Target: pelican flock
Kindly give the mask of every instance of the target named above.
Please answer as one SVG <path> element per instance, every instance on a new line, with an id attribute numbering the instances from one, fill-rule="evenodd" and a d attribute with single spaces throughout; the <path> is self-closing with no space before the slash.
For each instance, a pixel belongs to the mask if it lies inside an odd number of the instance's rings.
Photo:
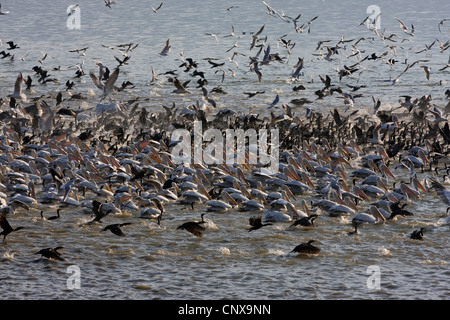
<path id="1" fill-rule="evenodd" d="M 356 106 L 366 87 L 352 80 L 364 81 L 362 71 L 378 67 L 374 63 L 384 63 L 404 49 L 383 31 L 371 29 L 371 38 L 326 40 L 320 41 L 312 58 L 300 57 L 294 65 L 288 61 L 296 42 L 283 36 L 278 39 L 285 47 L 271 46 L 268 34 L 272 23 L 284 23 L 299 36 L 314 34 L 313 24 L 320 23 L 320 15 L 305 20 L 299 15 L 294 19 L 264 3 L 271 19 L 256 30 L 224 36 L 215 46 L 229 38 L 236 45 L 224 52 L 224 58 L 198 57 L 183 58 L 178 70 L 163 70 L 157 74 L 151 65 L 151 86 L 163 91 L 164 103 L 153 103 L 152 96 L 135 97 L 133 88 L 146 87 L 148 83 L 136 83 L 126 67 L 134 62 L 131 55 L 139 44 L 131 43 L 109 46 L 112 51 L 124 54 L 108 67 L 89 55 L 88 48 L 66 51 L 80 54 L 81 59 L 94 59 L 99 71 L 84 71 L 82 62 L 70 78 L 52 79 L 55 69 L 21 67 L 21 60 L 13 60 L 19 72 L 10 80 L 12 92 L 0 98 L 0 150 L 1 234 L 5 243 L 24 236 L 29 228 L 11 227 L 20 215 L 46 215 L 49 204 L 58 206 L 57 215 L 42 220 L 64 220 L 66 207 L 75 214 L 93 216 L 84 227 L 89 228 L 128 212 L 121 222 L 100 227 L 100 232 L 109 230 L 116 235 L 125 236 L 120 227 L 128 226 L 127 238 L 133 238 L 133 229 L 142 225 L 130 222 L 130 218 L 155 219 L 160 226 L 168 216 L 180 224 L 167 231 L 189 240 L 207 241 L 209 231 L 203 216 L 230 215 L 236 223 L 235 232 L 261 230 L 245 234 L 256 235 L 289 232 L 301 238 L 304 230 L 314 232 L 331 220 L 342 220 L 342 235 L 355 234 L 361 237 L 373 227 L 398 223 L 405 219 L 419 219 L 427 213 L 408 209 L 418 207 L 423 197 L 436 198 L 440 212 L 450 206 L 448 167 L 450 160 L 449 97 L 423 96 L 401 95 L 395 104 L 384 104 L 372 96 L 375 106 L 366 106 L 367 112 Z M 202 123 L 204 129 L 213 129 L 221 135 L 227 130 L 260 130 L 275 127 L 279 133 L 277 172 L 268 173 L 266 164 L 245 161 L 241 163 L 218 163 L 218 152 L 228 151 L 222 146 L 206 156 L 208 149 L 202 149 L 202 162 L 192 162 L 196 155 L 188 155 L 188 161 L 179 164 L 171 152 L 185 143 L 183 139 L 173 141 L 172 134 L 178 129 L 187 130 L 189 138 L 196 137 L 194 121 Z M 326 112 L 304 107 L 308 100 L 285 101 L 282 92 L 265 92 L 264 85 L 275 65 L 292 88 L 301 92 L 307 87 L 315 100 L 334 99 L 331 110 Z M 252 89 L 233 93 L 246 100 L 265 95 L 267 100 L 245 112 L 226 105 L 226 81 L 238 77 L 239 73 L 251 82 Z M 408 74 L 417 63 L 424 72 L 427 83 L 445 75 L 420 60 L 397 68 L 400 75 L 390 83 L 406 82 Z M 311 92 L 312 82 L 305 81 L 304 73 L 313 63 L 330 64 L 330 74 L 314 75 L 320 87 Z M 290 252 L 291 244 L 286 246 L 286 252 L 321 254 L 328 252 L 326 235 L 322 235 L 321 248 L 313 247 L 311 238 Z M 356 46 L 369 41 L 383 47 L 389 42 L 391 49 L 382 57 L 363 54 Z M 171 36 L 155 59 L 181 61 L 173 52 L 177 39 Z M 23 47 L 9 41 L 2 53 L 0 63 L 10 63 L 10 54 Z M 398 18 L 391 17 L 399 23 L 405 41 L 413 38 L 416 30 Z M 335 60 L 341 57 L 345 50 L 354 50 L 345 67 L 334 69 Z M 428 45 L 423 53 L 444 54 L 449 47 L 448 40 L 439 47 Z M 46 258 L 62 260 L 56 248 L 37 251 Z M 190 211 L 201 214 L 201 221 L 188 221 L 184 215 Z M 43 95 L 31 90 L 49 85 L 53 91 Z M 124 2 L 105 1 L 105 7 L 118 9 Z M 89 95 L 75 91 L 83 84 L 89 87 Z M 245 160 L 250 160 L 251 150 L 245 147 Z M 245 72 L 233 59 L 242 59 L 241 66 L 247 64 Z M 227 52 L 234 49 L 233 58 L 226 60 Z M 181 229 L 190 232 L 193 236 L 175 231 Z M 439 24 L 439 31 L 444 28 L 444 19 Z M 24 88 L 28 75 L 32 81 Z M 197 102 L 181 104 L 191 99 Z M 163 62 L 156 68 L 164 69 Z M 48 65 L 47 59 L 39 64 Z M 354 231 L 346 232 L 353 225 Z M 216 39 L 222 35 L 214 33 Z"/>

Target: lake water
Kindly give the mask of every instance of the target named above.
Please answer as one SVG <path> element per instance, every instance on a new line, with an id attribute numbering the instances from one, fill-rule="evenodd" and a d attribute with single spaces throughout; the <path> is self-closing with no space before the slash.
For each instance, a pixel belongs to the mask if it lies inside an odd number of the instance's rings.
<path id="1" fill-rule="evenodd" d="M 440 45 L 450 40 L 450 20 L 438 25 L 450 11 L 449 1 L 289 1 L 267 1 L 275 10 L 293 18 L 301 14 L 298 25 L 317 17 L 304 32 L 296 32 L 293 24 L 271 15 L 261 1 L 232 2 L 210 1 L 165 1 L 157 14 L 151 10 L 161 2 L 131 0 L 118 2 L 109 9 L 102 1 L 79 1 L 80 29 L 68 29 L 66 9 L 72 1 L 2 1 L 2 10 L 11 12 L 0 17 L 0 50 L 14 54 L 14 60 L 0 59 L 0 99 L 12 93 L 17 73 L 34 76 L 34 66 L 41 66 L 60 82 L 40 84 L 35 76 L 29 98 L 59 93 L 69 99 L 65 84 L 68 79 L 75 82 L 73 92 L 86 96 L 87 107 L 95 107 L 101 95 L 89 77 L 75 78 L 76 64 L 82 64 L 87 75 L 93 69 L 97 74 L 96 59 L 112 69 L 117 63 L 113 56 L 123 59 L 120 52 L 104 47 L 130 43 L 138 46 L 127 54 L 132 57 L 121 69 L 118 82 L 129 81 L 135 85 L 114 97 L 122 101 L 139 97 L 141 106 L 154 113 L 164 112 L 163 105 L 187 106 L 197 103 L 203 95 L 194 78 L 180 68 L 182 54 L 197 61 L 199 70 L 205 71 L 208 91 L 220 86 L 227 94 L 211 94 L 219 107 L 265 115 L 284 112 L 278 107 L 268 111 L 268 105 L 279 94 L 279 105 L 290 104 L 294 112 L 303 116 L 307 109 L 327 113 L 335 108 L 343 111 L 347 108 L 338 93 L 317 101 L 315 92 L 324 87 L 319 76 L 329 75 L 333 83 L 351 93 L 350 86 L 363 85 L 351 111 L 359 109 L 371 113 L 373 109 L 373 97 L 382 101 L 381 109 L 397 108 L 403 94 L 417 98 L 431 94 L 433 103 L 443 109 L 447 104 L 445 92 L 449 88 L 450 68 L 440 71 L 449 61 L 450 51 L 441 51 Z M 408 209 L 416 214 L 411 217 L 402 217 L 385 224 L 361 227 L 360 235 L 347 236 L 352 229 L 349 218 L 336 218 L 323 214 L 316 220 L 317 228 L 289 228 L 290 223 L 278 223 L 247 233 L 249 214 L 234 210 L 224 213 L 207 213 L 208 227 L 202 239 L 175 228 L 185 221 L 199 219 L 207 206 L 199 206 L 192 210 L 177 203 L 165 204 L 166 213 L 159 227 L 153 220 L 136 219 L 137 211 L 124 211 L 122 215 L 108 216 L 108 223 L 133 222 L 123 228 L 127 237 L 118 237 L 109 232 L 100 233 L 101 225 L 79 225 L 92 219 L 79 207 L 63 208 L 60 220 L 40 220 L 39 212 L 44 209 L 46 216 L 55 214 L 58 204 L 38 204 L 29 211 L 20 210 L 7 218 L 12 225 L 26 227 L 10 235 L 0 246 L 1 291 L 3 299 L 261 299 L 265 300 L 308 299 L 328 300 L 333 299 L 449 299 L 449 226 L 442 223 L 446 217 L 446 207 L 434 192 L 430 192 L 408 203 Z M 282 63 L 275 61 L 261 67 L 262 81 L 249 69 L 249 56 L 255 56 L 259 48 L 250 49 L 251 36 L 265 26 L 259 37 L 284 59 Z M 381 12 L 380 31 L 385 30 L 385 35 L 398 34 L 383 43 L 366 25 L 358 26 L 369 15 L 366 11 L 370 5 L 377 5 Z M 374 53 L 380 54 L 398 61 L 391 66 L 381 60 L 367 60 L 355 67 L 358 71 L 339 80 L 338 70 Z M 313 238 L 322 251 L 318 256 L 298 256 L 289 252 L 297 245 Z M 189 95 L 172 94 L 174 87 L 163 73 L 176 69 L 180 80 L 189 81 Z M 342 43 L 332 61 L 324 60 L 316 49 L 319 41 L 327 41 L 323 45 L 336 45 L 342 38 L 355 41 Z M 62 246 L 63 262 L 41 259 L 35 254 L 40 248 Z M 299 57 L 305 59 L 302 74 L 295 83 L 290 76 Z M 411 231 L 424 226 L 428 229 L 423 242 L 409 239 Z M 395 17 L 400 19 L 410 28 L 414 24 L 414 37 L 404 33 Z M 416 60 L 423 60 L 402 75 L 398 84 L 394 86 L 390 83 Z M 152 67 L 158 75 L 160 85 L 149 86 Z M 68 282 L 79 271 L 80 289 L 71 287 Z M 172 47 L 167 57 L 159 54 L 168 38 Z M 364 37 L 357 47 L 362 54 L 352 57 L 352 44 Z M 290 101 L 301 98 L 311 100 L 303 106 L 293 106 Z M 294 44 L 289 52 L 278 39 L 282 37 Z M 212 58 L 223 65 L 213 69 L 205 58 Z M 315 199 L 313 193 L 296 198 L 296 202 Z M 264 91 L 253 98 L 247 98 L 246 91 Z M 408 174 L 399 168 L 394 172 L 400 180 Z M 8 50 L 7 42 L 12 40 L 21 48 Z M 421 65 L 432 67 L 429 81 Z M 69 51 L 87 47 L 85 56 Z M 78 108 L 81 103 L 67 100 L 67 106 Z M 302 84 L 306 90 L 294 91 L 292 87 Z M 91 200 L 96 196 L 88 193 L 82 200 Z M 239 52 L 234 62 L 229 60 L 234 52 Z M 416 54 L 435 41 L 430 49 Z M 49 55 L 40 63 L 44 53 Z M 5 102 L 1 110 L 8 110 Z M 238 41 L 237 47 L 227 52 Z"/>

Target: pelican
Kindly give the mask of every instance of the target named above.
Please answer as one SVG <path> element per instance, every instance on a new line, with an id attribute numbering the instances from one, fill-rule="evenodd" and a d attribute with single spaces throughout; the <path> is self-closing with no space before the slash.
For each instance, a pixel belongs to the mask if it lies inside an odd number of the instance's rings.
<path id="1" fill-rule="evenodd" d="M 223 197 L 225 201 L 219 200 L 210 200 L 205 202 L 208 206 L 207 211 L 211 211 L 220 212 L 227 211 L 238 205 L 238 203 L 230 196 L 228 192 L 224 191 L 223 190 L 222 197 Z"/>
<path id="2" fill-rule="evenodd" d="M 381 213 L 377 207 L 373 205 L 371 205 L 369 209 L 368 213 L 363 212 L 359 212 L 357 215 L 352 218 L 352 224 L 358 224 L 358 225 L 366 223 L 374 224 L 382 221 L 382 222 L 386 221 L 386 219 Z"/>

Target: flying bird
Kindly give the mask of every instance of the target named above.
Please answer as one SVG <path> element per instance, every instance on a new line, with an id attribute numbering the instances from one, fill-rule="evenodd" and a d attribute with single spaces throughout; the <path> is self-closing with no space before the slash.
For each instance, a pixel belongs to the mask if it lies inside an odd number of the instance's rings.
<path id="1" fill-rule="evenodd" d="M 107 226 L 100 230 L 100 232 L 106 231 L 109 230 L 114 234 L 118 236 L 125 236 L 125 235 L 121 229 L 119 228 L 127 225 L 131 225 L 131 223 L 127 222 L 128 223 L 115 224 L 111 224 Z"/>
<path id="2" fill-rule="evenodd" d="M 23 78 L 22 73 L 19 73 L 19 74 L 16 80 L 14 88 L 14 93 L 9 95 L 8 96 L 8 97 L 13 98 L 17 100 L 18 99 L 22 101 L 26 101 L 27 100 L 27 96 L 22 92 L 22 86 Z"/>
<path id="3" fill-rule="evenodd" d="M 170 41 L 170 39 L 168 39 L 165 44 L 165 45 L 160 53 L 160 55 L 165 56 L 167 56 L 171 48 Z"/>
<path id="4" fill-rule="evenodd" d="M 60 256 L 62 255 L 58 252 L 59 249 L 63 249 L 65 247 L 60 246 L 58 247 L 52 248 L 48 248 L 42 249 L 34 254 L 41 254 L 41 256 L 45 257 L 51 260 L 55 260 L 64 261 L 66 260 Z"/>
<path id="5" fill-rule="evenodd" d="M 1 214 L 3 215 L 0 215 L 0 226 L 3 230 L 0 234 L 1 235 L 3 235 L 3 241 L 5 241 L 6 237 L 6 236 L 15 231 L 17 231 L 21 229 L 23 229 L 23 227 L 19 226 L 20 227 L 12 228 L 12 227 L 7 220 L 5 215 Z"/>
<path id="6" fill-rule="evenodd" d="M 161 2 L 158 7 L 154 8 L 155 7 L 152 7 L 152 11 L 155 13 L 157 13 L 158 10 L 162 7 L 163 3 Z"/>

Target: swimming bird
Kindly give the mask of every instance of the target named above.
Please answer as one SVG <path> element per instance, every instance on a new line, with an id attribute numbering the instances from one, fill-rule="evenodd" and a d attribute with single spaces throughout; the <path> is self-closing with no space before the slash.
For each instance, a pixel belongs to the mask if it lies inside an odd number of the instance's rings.
<path id="1" fill-rule="evenodd" d="M 185 230 L 193 234 L 198 237 L 202 237 L 203 236 L 203 232 L 207 229 L 200 224 L 203 224 L 207 222 L 205 221 L 204 220 L 204 215 L 206 214 L 201 214 L 201 221 L 197 222 L 193 221 L 186 222 L 181 225 L 177 227 L 177 230 Z"/>
<path id="2" fill-rule="evenodd" d="M 18 226 L 20 227 L 12 228 L 11 226 L 7 220 L 5 215 L 1 213 L 0 218 L 0 226 L 3 230 L 0 234 L 0 236 L 3 235 L 3 241 L 5 241 L 7 235 L 8 235 L 12 232 L 17 231 L 24 228 L 25 227 Z"/>
<path id="3" fill-rule="evenodd" d="M 51 216 L 46 219 L 48 220 L 54 220 L 60 218 L 60 208 L 58 208 L 57 211 L 57 215 L 55 216 Z M 44 218 L 43 213 L 43 211 L 40 212 L 41 218 Z"/>
<path id="4" fill-rule="evenodd" d="M 107 225 L 107 226 L 100 230 L 100 232 L 106 231 L 109 230 L 114 234 L 118 236 L 125 236 L 125 235 L 121 229 L 119 228 L 127 225 L 131 225 L 133 223 L 127 222 L 126 223 L 114 224 Z"/>
<path id="5" fill-rule="evenodd" d="M 8 97 L 13 98 L 17 100 L 25 101 L 27 100 L 27 96 L 22 92 L 22 88 L 23 78 L 22 73 L 19 73 L 19 74 L 16 79 L 14 88 L 14 92 L 15 93 L 8 95 Z"/>
<path id="6" fill-rule="evenodd" d="M 424 240 L 424 236 L 423 231 L 426 229 L 424 228 L 420 228 L 419 230 L 415 230 L 411 233 L 410 237 L 411 239 L 420 240 Z"/>
<path id="7" fill-rule="evenodd" d="M 260 216 L 253 216 L 249 218 L 249 223 L 251 226 L 251 228 L 247 229 L 250 232 L 261 228 L 265 226 L 272 225 L 272 223 L 262 223 L 262 217 Z"/>
<path id="8" fill-rule="evenodd" d="M 48 248 L 42 249 L 35 253 L 36 254 L 41 254 L 41 256 L 45 257 L 51 260 L 55 260 L 64 261 L 66 260 L 60 256 L 62 255 L 58 252 L 59 249 L 63 249 L 65 247 L 59 246 L 58 247 L 52 248 Z"/>
<path id="9" fill-rule="evenodd" d="M 354 225 L 358 225 L 366 223 L 375 224 L 381 221 L 383 222 L 387 219 L 382 215 L 377 207 L 373 205 L 371 205 L 369 209 L 368 213 L 363 212 L 359 212 L 354 218 L 353 216 L 352 223 Z"/>
<path id="10" fill-rule="evenodd" d="M 316 254 L 320 253 L 321 249 L 317 247 L 312 245 L 313 242 L 315 242 L 315 240 L 310 240 L 306 243 L 303 243 L 295 247 L 291 252 L 292 253 L 293 252 L 307 254 Z"/>

